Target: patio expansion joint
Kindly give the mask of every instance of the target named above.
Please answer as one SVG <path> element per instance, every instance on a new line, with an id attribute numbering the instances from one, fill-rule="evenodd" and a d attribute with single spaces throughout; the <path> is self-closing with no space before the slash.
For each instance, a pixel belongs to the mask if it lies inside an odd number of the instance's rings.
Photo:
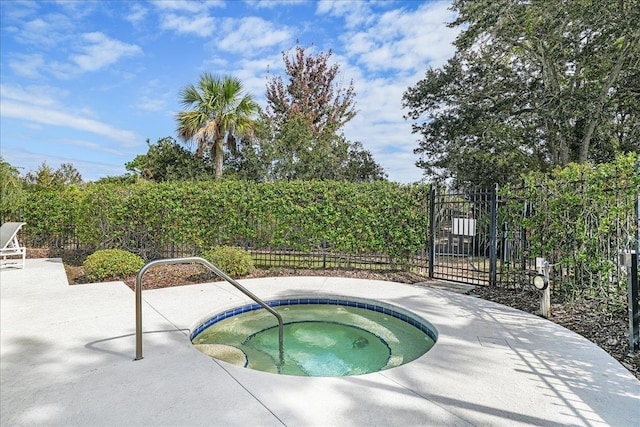
<path id="1" fill-rule="evenodd" d="M 227 369 L 223 362 L 220 362 L 214 358 L 210 359 L 215 363 L 234 381 L 244 390 L 257 402 L 276 419 L 284 426 L 286 426 L 286 424 L 279 416 L 275 414 L 273 410 L 270 408 L 261 400 L 253 393 Z"/>
<path id="2" fill-rule="evenodd" d="M 162 318 L 175 328 L 176 331 L 181 332 L 184 336 L 188 338 L 190 334 L 190 332 L 189 328 L 182 328 L 177 325 L 173 322 L 148 301 L 144 299 L 144 301 L 149 308 L 150 308 Z M 170 332 L 168 331 L 155 331 L 158 332 Z M 146 331 L 149 332 L 155 332 L 153 331 Z"/>

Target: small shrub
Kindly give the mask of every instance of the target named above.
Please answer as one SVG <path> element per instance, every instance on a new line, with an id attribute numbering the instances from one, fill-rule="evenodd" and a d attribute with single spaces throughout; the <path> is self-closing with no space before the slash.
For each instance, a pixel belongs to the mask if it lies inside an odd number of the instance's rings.
<path id="1" fill-rule="evenodd" d="M 244 249 L 226 246 L 219 246 L 203 253 L 202 257 L 206 259 L 225 273 L 232 277 L 244 276 L 255 270 L 254 262 L 249 252 Z"/>
<path id="2" fill-rule="evenodd" d="M 106 250 L 100 250 L 95 252 L 87 257 L 83 264 L 85 276 L 90 281 L 102 281 L 123 279 L 129 276 L 137 274 L 144 264 L 144 260 L 139 256 L 127 251 L 116 249 L 110 249 Z"/>

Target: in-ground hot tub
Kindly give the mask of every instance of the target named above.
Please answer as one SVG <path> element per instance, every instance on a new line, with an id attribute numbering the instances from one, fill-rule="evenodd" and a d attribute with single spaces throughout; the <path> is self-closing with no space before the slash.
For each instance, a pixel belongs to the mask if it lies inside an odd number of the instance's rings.
<path id="1" fill-rule="evenodd" d="M 437 341 L 437 330 L 431 323 L 411 312 L 389 304 L 365 299 L 313 295 L 267 301 L 268 305 L 277 309 L 284 321 L 284 359 L 280 361 L 278 341 L 278 325 L 273 315 L 257 304 L 250 304 L 228 310 L 212 316 L 194 329 L 191 335 L 191 342 L 202 352 L 220 360 L 237 365 L 272 373 L 303 376 L 343 376 L 363 374 L 393 368 L 410 362 L 425 354 Z"/>

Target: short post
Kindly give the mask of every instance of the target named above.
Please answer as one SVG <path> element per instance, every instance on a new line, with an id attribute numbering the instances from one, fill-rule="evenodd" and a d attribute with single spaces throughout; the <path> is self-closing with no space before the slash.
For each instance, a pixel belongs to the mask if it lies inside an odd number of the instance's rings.
<path id="1" fill-rule="evenodd" d="M 550 294 L 550 288 L 548 285 L 542 292 L 540 304 L 541 310 L 541 316 L 545 318 L 549 318 L 551 313 L 550 314 L 551 309 Z"/>
<path id="2" fill-rule="evenodd" d="M 549 279 L 549 264 L 547 260 L 543 258 L 536 258 L 536 267 L 539 273 L 533 278 L 533 283 L 536 288 L 541 291 L 540 300 L 540 315 L 545 318 L 549 318 L 551 309 Z"/>

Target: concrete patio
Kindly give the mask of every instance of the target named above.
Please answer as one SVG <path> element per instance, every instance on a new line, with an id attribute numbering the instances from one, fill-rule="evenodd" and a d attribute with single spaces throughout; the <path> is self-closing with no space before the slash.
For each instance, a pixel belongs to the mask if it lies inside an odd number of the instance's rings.
<path id="1" fill-rule="evenodd" d="M 350 377 L 316 378 L 275 375 L 237 367 L 213 359 L 197 351 L 188 340 L 190 330 L 213 313 L 248 302 L 245 296 L 223 281 L 143 292 L 144 359 L 135 361 L 135 294 L 122 282 L 69 286 L 61 259 L 28 259 L 25 270 L 6 268 L 1 270 L 0 425 L 131 426 L 145 425 L 166 426 L 212 425 L 229 426 L 310 426 L 517 425 L 638 426 L 640 421 L 640 382 L 604 351 L 581 336 L 544 319 L 484 300 L 443 290 L 388 282 L 328 277 L 293 277 L 241 280 L 242 284 L 263 299 L 278 298 L 293 294 L 336 295 L 373 299 L 407 309 L 430 321 L 438 330 L 440 338 L 432 350 L 414 362 L 382 372 Z"/>

